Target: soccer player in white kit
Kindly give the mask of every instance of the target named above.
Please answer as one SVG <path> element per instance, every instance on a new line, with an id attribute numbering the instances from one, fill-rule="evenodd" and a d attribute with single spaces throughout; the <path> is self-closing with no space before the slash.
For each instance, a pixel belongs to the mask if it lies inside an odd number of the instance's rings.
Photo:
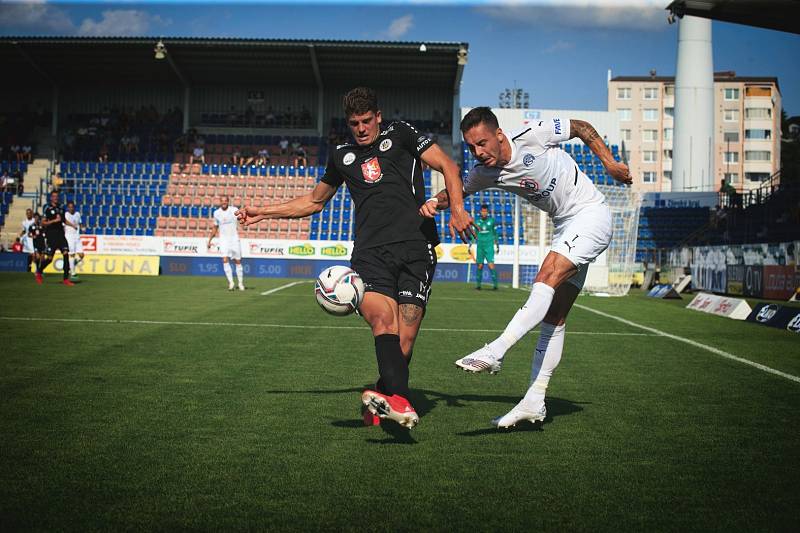
<path id="1" fill-rule="evenodd" d="M 20 234 L 21 240 L 23 247 L 23 253 L 28 254 L 28 271 L 30 271 L 31 265 L 35 258 L 35 251 L 32 238 L 28 234 L 30 226 L 35 222 L 33 210 L 29 208 L 26 211 L 26 219 L 21 222 L 22 230 Z"/>
<path id="2" fill-rule="evenodd" d="M 511 427 L 524 420 L 539 421 L 546 417 L 545 394 L 552 373 L 560 361 L 564 342 L 566 317 L 584 283 L 588 267 L 610 244 L 612 233 L 611 214 L 603 196 L 568 153 L 557 148 L 559 143 L 578 137 L 600 158 L 610 176 L 628 185 L 632 182 L 627 165 L 616 161 L 596 130 L 588 122 L 557 117 L 536 122 L 509 136 L 501 130 L 496 117 L 487 106 L 470 110 L 461 122 L 461 131 L 471 151 L 479 162 L 470 172 L 464 183 L 464 196 L 492 187 L 500 188 L 518 195 L 549 214 L 554 224 L 554 233 L 551 249 L 541 265 L 528 300 L 514 316 L 500 337 L 474 352 L 456 361 L 456 365 L 469 372 L 498 372 L 507 351 L 529 331 L 541 323 L 540 334 L 533 358 L 530 386 L 524 398 L 508 413 L 491 421 L 499 428 Z M 424 204 L 420 212 L 425 216 L 435 216 L 436 210 L 449 207 L 445 190 Z"/>
<path id="3" fill-rule="evenodd" d="M 70 201 L 67 204 L 67 210 L 65 214 L 64 230 L 65 236 L 69 250 L 69 259 L 71 278 L 77 278 L 77 273 L 75 268 L 84 258 L 84 252 L 80 237 L 82 222 L 81 212 L 76 211 L 74 202 Z"/>
<path id="4" fill-rule="evenodd" d="M 213 216 L 214 224 L 206 246 L 210 247 L 215 236 L 219 233 L 219 247 L 223 257 L 223 269 L 228 282 L 228 290 L 234 290 L 235 286 L 231 266 L 229 260 L 233 260 L 236 267 L 236 275 L 238 279 L 238 288 L 244 292 L 243 274 L 241 246 L 238 231 L 238 220 L 236 216 L 237 207 L 229 206 L 229 197 L 223 197 L 219 208 L 214 211 Z"/>

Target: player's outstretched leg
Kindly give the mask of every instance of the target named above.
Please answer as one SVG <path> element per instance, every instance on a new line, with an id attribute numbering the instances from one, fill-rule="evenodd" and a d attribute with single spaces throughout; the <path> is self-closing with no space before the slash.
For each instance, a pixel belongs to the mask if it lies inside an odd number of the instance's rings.
<path id="1" fill-rule="evenodd" d="M 419 417 L 407 399 L 409 395 L 408 382 L 408 365 L 402 353 L 399 335 L 389 334 L 383 334 L 375 336 L 375 345 L 380 377 L 384 392 L 380 392 L 376 390 L 366 390 L 362 395 L 362 402 L 374 415 L 392 420 L 407 428 L 413 428 L 419 421 Z"/>
<path id="2" fill-rule="evenodd" d="M 237 263 L 236 266 L 236 274 L 238 281 L 238 286 L 239 290 L 244 291 L 245 287 L 243 281 L 243 267 L 241 263 Z"/>
<path id="3" fill-rule="evenodd" d="M 539 339 L 536 347 L 532 364 L 531 383 L 525 397 L 513 408 L 506 414 L 492 420 L 492 424 L 500 428 L 512 427 L 523 421 L 535 422 L 544 420 L 546 416 L 545 396 L 549 381 L 555 369 L 560 362 L 563 349 L 565 333 L 565 325 L 556 326 L 543 321 L 541 328 Z"/>

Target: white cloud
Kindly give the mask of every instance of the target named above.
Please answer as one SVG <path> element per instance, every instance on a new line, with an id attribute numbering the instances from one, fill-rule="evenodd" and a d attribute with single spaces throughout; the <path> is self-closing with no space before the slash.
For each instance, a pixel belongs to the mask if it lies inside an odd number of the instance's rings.
<path id="1" fill-rule="evenodd" d="M 34 0 L 25 2 L 13 3 L 0 2 L 0 28 L 29 29 L 50 33 L 72 34 L 75 30 L 75 26 L 66 11 L 57 7 L 46 4 L 44 0 Z"/>
<path id="2" fill-rule="evenodd" d="M 139 10 L 107 10 L 102 12 L 102 17 L 99 21 L 89 18 L 85 18 L 78 29 L 78 34 L 86 36 L 132 36 L 147 35 L 151 28 L 170 25 L 171 20 Z"/>
<path id="3" fill-rule="evenodd" d="M 575 43 L 559 39 L 551 45 L 543 50 L 544 54 L 549 54 L 557 52 L 570 50 L 575 47 Z"/>
<path id="4" fill-rule="evenodd" d="M 646 0 L 570 0 L 566 1 L 547 1 L 536 4 L 519 2 L 509 2 L 477 7 L 478 12 L 488 17 L 513 25 L 546 27 L 592 29 L 620 29 L 658 31 L 668 28 L 666 12 L 663 5 Z"/>
<path id="5" fill-rule="evenodd" d="M 386 30 L 381 33 L 391 39 L 398 39 L 406 34 L 413 26 L 413 15 L 409 14 L 397 18 L 392 21 Z"/>

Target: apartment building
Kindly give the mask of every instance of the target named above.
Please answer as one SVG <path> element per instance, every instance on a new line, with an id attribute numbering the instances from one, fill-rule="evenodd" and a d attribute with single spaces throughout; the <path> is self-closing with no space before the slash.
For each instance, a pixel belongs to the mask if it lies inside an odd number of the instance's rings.
<path id="1" fill-rule="evenodd" d="M 741 192 L 756 188 L 780 169 L 780 135 L 781 95 L 776 77 L 740 77 L 734 72 L 716 72 L 714 76 L 714 145 L 714 170 L 717 186 L 724 178 Z M 674 128 L 675 78 L 653 75 L 648 76 L 620 76 L 611 78 L 608 84 L 608 110 L 617 114 L 620 125 L 620 137 L 625 147 L 626 156 L 634 176 L 634 187 L 641 192 L 667 192 L 671 190 L 672 168 L 672 141 Z"/>

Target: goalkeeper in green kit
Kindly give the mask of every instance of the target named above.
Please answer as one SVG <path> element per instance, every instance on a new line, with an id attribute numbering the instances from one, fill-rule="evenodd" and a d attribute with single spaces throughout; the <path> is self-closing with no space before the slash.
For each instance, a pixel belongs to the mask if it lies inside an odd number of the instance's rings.
<path id="1" fill-rule="evenodd" d="M 476 289 L 481 291 L 481 286 L 483 273 L 484 261 L 488 263 L 493 285 L 493 290 L 498 290 L 498 277 L 494 262 L 494 257 L 495 251 L 499 252 L 499 247 L 496 229 L 495 220 L 488 215 L 488 207 L 485 203 L 480 210 L 480 218 L 476 219 L 474 224 L 477 229 L 477 240 L 476 253 L 475 257 L 477 266 L 476 277 Z"/>

